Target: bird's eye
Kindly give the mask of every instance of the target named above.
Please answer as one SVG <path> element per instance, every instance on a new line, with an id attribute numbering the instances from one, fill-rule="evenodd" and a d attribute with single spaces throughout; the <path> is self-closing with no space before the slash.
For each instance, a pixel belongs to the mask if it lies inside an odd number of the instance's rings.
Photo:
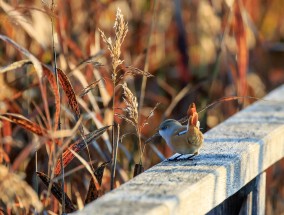
<path id="1" fill-rule="evenodd" d="M 168 128 L 168 126 L 165 126 L 161 127 L 161 130 L 164 130 Z"/>

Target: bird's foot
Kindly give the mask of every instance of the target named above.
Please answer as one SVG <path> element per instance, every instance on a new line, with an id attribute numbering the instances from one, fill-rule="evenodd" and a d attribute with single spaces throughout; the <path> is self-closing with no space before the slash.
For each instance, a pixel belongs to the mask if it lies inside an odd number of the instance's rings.
<path id="1" fill-rule="evenodd" d="M 190 156 L 184 159 L 188 160 L 193 160 L 193 156 L 194 157 L 198 154 L 194 154 Z"/>
<path id="2" fill-rule="evenodd" d="M 168 158 L 167 161 L 178 161 L 180 159 L 177 159 L 183 155 L 181 154 L 173 158 Z"/>
<path id="3" fill-rule="evenodd" d="M 189 157 L 181 158 L 179 158 L 183 155 L 180 155 L 174 158 L 170 159 L 167 160 L 170 161 L 181 161 L 190 160 L 190 161 L 194 160 L 194 157 L 198 154 L 195 154 L 191 155 Z"/>

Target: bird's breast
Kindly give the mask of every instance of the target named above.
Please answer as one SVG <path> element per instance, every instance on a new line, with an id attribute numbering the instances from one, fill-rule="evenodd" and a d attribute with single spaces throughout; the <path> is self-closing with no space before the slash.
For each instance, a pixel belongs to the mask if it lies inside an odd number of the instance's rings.
<path id="1" fill-rule="evenodd" d="M 181 154 L 193 154 L 197 152 L 202 145 L 203 143 L 203 135 L 201 131 L 197 128 L 192 126 L 193 127 L 189 127 L 189 130 L 185 133 L 181 135 L 178 135 L 179 133 L 176 134 L 171 137 L 171 144 L 174 150 L 175 151 Z"/>

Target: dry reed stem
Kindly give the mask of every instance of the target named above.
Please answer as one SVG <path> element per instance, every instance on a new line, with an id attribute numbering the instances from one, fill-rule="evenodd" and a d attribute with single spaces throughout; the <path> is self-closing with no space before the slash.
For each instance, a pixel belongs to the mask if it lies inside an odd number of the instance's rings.
<path id="1" fill-rule="evenodd" d="M 112 39 L 105 36 L 104 32 L 99 29 L 101 36 L 103 40 L 106 44 L 110 53 L 112 60 L 112 71 L 113 93 L 113 100 L 112 105 L 113 115 L 113 119 L 112 140 L 112 155 L 111 153 L 112 158 L 111 173 L 112 171 L 110 186 L 112 190 L 114 187 L 114 175 L 113 175 L 115 171 L 114 168 L 115 168 L 114 163 L 117 161 L 114 161 L 115 153 L 115 151 L 118 149 L 114 149 L 115 143 L 115 124 L 114 120 L 115 114 L 115 87 L 116 89 L 117 67 L 124 62 L 122 61 L 124 60 L 120 60 L 121 50 L 121 46 L 125 38 L 128 31 L 128 25 L 125 21 L 120 9 L 118 8 L 117 10 L 115 24 L 114 22 L 115 35 L 114 42 L 112 42 Z"/>

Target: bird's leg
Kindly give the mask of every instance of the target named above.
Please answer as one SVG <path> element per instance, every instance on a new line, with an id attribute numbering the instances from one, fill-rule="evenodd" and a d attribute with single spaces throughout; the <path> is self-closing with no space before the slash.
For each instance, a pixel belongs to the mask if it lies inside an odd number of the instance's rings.
<path id="1" fill-rule="evenodd" d="M 191 155 L 188 157 L 181 159 L 178 160 L 194 160 L 192 158 L 197 155 L 199 154 L 199 152 L 195 152 L 195 153 Z M 179 157 L 181 156 L 177 156 L 177 157 L 173 159 L 175 160 Z"/>
<path id="2" fill-rule="evenodd" d="M 177 156 L 174 158 L 170 158 L 166 160 L 170 161 L 178 161 L 176 160 L 184 154 L 181 154 Z"/>
<path id="3" fill-rule="evenodd" d="M 192 158 L 200 153 L 198 151 L 196 152 L 192 155 L 185 159 L 188 160 L 194 160 Z"/>
<path id="4" fill-rule="evenodd" d="M 194 154 L 188 157 L 184 159 L 186 160 L 194 160 L 192 159 L 195 155 L 196 157 L 196 154 Z"/>

